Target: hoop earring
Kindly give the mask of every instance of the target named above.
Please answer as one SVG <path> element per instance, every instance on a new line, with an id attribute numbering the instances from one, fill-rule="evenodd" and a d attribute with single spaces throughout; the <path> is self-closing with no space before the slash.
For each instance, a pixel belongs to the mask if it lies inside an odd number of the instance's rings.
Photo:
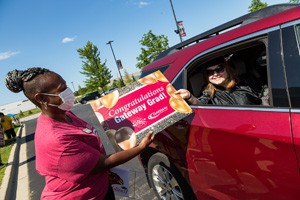
<path id="1" fill-rule="evenodd" d="M 45 110 L 47 110 L 47 103 L 45 102 L 40 102 L 41 108 L 44 107 Z"/>

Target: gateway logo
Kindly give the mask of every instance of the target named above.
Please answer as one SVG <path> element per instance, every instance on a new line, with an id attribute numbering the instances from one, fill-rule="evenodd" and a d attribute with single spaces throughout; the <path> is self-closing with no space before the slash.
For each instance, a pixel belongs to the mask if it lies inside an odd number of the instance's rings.
<path id="1" fill-rule="evenodd" d="M 151 120 L 156 118 L 161 114 L 166 111 L 167 111 L 168 108 L 166 107 L 163 108 L 155 112 L 152 113 L 148 116 L 149 117 L 147 118 Z"/>

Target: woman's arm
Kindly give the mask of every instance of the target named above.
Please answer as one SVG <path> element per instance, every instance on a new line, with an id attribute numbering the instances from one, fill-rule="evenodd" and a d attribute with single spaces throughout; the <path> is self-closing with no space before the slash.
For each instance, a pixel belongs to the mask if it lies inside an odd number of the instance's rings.
<path id="1" fill-rule="evenodd" d="M 98 162 L 92 173 L 97 173 L 117 166 L 126 162 L 130 160 L 139 154 L 146 148 L 151 144 L 154 138 L 154 134 L 153 136 L 151 132 L 144 137 L 140 144 L 133 148 L 115 153 L 107 156 L 101 154 L 98 160 Z"/>
<path id="2" fill-rule="evenodd" d="M 201 102 L 187 90 L 185 89 L 180 89 L 173 94 L 177 94 L 178 96 L 178 94 L 190 104 L 193 105 L 201 105 Z"/>

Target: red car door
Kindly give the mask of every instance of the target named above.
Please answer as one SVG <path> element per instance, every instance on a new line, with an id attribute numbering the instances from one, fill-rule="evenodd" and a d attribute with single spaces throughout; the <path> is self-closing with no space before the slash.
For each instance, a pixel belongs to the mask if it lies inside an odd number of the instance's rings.
<path id="1" fill-rule="evenodd" d="M 290 199 L 295 199 L 300 196 L 298 172 L 290 129 L 290 119 L 288 110 L 280 109 L 244 109 L 217 107 L 194 107 L 195 114 L 191 126 L 187 152 L 188 164 L 188 168 L 191 169 L 189 175 L 192 186 L 196 192 L 208 194 L 218 199 L 278 199 L 278 197 Z"/>
<path id="2" fill-rule="evenodd" d="M 269 85 L 270 91 L 271 103 L 271 107 L 263 107 L 259 106 L 251 107 L 243 107 L 233 106 L 229 107 L 221 106 L 192 106 L 195 114 L 192 118 L 187 151 L 186 155 L 189 172 L 189 178 L 192 186 L 198 198 L 208 195 L 220 199 L 299 199 L 300 195 L 300 179 L 291 126 L 293 122 L 293 128 L 297 129 L 298 137 L 293 129 L 296 146 L 300 141 L 299 113 L 294 113 L 291 117 L 288 96 L 286 89 L 286 82 L 284 76 L 284 66 L 281 55 L 282 47 L 280 43 L 281 30 L 277 30 L 268 34 L 268 49 Z"/>

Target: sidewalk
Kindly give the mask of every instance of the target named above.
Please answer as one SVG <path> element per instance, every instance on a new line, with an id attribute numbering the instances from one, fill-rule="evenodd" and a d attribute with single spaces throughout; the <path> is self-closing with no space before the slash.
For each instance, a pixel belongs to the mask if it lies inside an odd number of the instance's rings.
<path id="1" fill-rule="evenodd" d="M 3 179 L 2 184 L 0 188 L 0 199 L 7 200 L 29 200 L 29 182 L 28 177 L 27 154 L 27 144 L 25 140 L 25 125 L 23 124 L 18 131 L 17 136 L 18 136 L 16 141 L 12 148 Z M 40 113 L 33 115 L 26 118 L 21 118 L 21 122 L 36 118 L 38 117 Z"/>

